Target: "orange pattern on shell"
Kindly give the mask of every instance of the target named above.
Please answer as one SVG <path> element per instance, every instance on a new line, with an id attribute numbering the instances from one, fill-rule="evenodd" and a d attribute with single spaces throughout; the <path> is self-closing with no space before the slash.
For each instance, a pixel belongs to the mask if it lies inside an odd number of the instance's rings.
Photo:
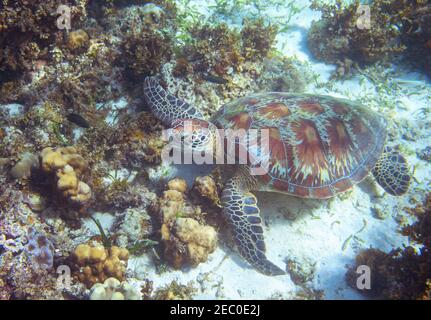
<path id="1" fill-rule="evenodd" d="M 219 128 L 234 128 L 270 129 L 269 150 L 270 165 L 268 174 L 258 177 L 264 190 L 283 192 L 301 197 L 312 198 L 328 198 L 338 193 L 345 191 L 363 179 L 375 165 L 383 149 L 386 137 L 386 121 L 376 113 L 363 106 L 348 101 L 327 96 L 304 94 L 274 93 L 262 93 L 239 99 L 222 107 L 212 119 Z"/>

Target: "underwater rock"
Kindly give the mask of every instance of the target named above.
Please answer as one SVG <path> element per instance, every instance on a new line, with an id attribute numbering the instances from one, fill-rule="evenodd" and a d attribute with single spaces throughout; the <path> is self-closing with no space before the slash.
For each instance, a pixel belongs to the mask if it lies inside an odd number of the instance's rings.
<path id="1" fill-rule="evenodd" d="M 153 227 L 151 222 L 151 218 L 147 213 L 146 209 L 142 208 L 127 208 L 124 212 L 118 219 L 116 230 L 116 237 L 117 239 L 116 244 L 120 244 L 121 246 L 129 248 L 133 248 L 142 244 L 150 237 L 153 232 Z M 129 253 L 133 254 L 132 252 Z"/>
<path id="2" fill-rule="evenodd" d="M 1 109 L 5 110 L 9 115 L 9 116 L 13 117 L 18 116 L 23 114 L 24 112 L 25 107 L 23 105 L 15 103 L 11 103 L 9 104 L 1 105 L 0 108 Z"/>
<path id="3" fill-rule="evenodd" d="M 97 283 L 92 286 L 90 290 L 90 300 L 141 300 L 141 295 L 135 288 L 125 281 L 121 282 L 115 278 L 110 278 L 106 279 L 103 283 Z"/>
<path id="4" fill-rule="evenodd" d="M 39 160 L 37 156 L 29 152 L 26 152 L 21 155 L 20 154 L 20 159 L 12 168 L 10 172 L 13 178 L 18 179 L 26 179 L 30 177 L 32 172 L 32 170 L 38 169 L 39 167 Z"/>
<path id="5" fill-rule="evenodd" d="M 422 160 L 429 162 L 431 161 L 431 146 L 427 146 L 427 147 L 423 149 L 418 152 L 418 157 Z"/>
<path id="6" fill-rule="evenodd" d="M 142 13 L 141 11 L 143 25 L 148 29 L 154 28 L 160 26 L 165 16 L 165 14 L 164 10 L 160 7 L 153 3 L 146 3 L 142 8 Z"/>
<path id="7" fill-rule="evenodd" d="M 27 204 L 32 211 L 36 212 L 41 212 L 46 208 L 47 204 L 46 198 L 45 198 L 38 194 L 34 193 L 30 193 L 28 194 L 24 194 L 23 199 L 24 197 L 23 202 Z"/>
<path id="8" fill-rule="evenodd" d="M 129 256 L 129 253 L 127 249 L 114 246 L 106 248 L 99 244 L 79 244 L 71 256 L 72 262 L 74 263 L 73 267 L 74 273 L 78 280 L 90 288 L 96 283 L 103 283 L 108 278 L 113 277 L 121 281 L 125 281 L 125 273 Z"/>
<path id="9" fill-rule="evenodd" d="M 184 196 L 182 193 L 176 190 L 168 190 L 163 192 L 163 196 L 159 200 L 157 205 L 158 207 L 158 215 L 162 223 L 167 223 L 173 220 L 176 216 L 181 214 L 185 205 Z"/>
<path id="10" fill-rule="evenodd" d="M 303 286 L 314 278 L 315 268 L 315 264 L 310 261 L 306 260 L 301 262 L 301 263 L 294 259 L 286 259 L 286 267 L 289 274 L 292 280 L 296 285 Z"/>

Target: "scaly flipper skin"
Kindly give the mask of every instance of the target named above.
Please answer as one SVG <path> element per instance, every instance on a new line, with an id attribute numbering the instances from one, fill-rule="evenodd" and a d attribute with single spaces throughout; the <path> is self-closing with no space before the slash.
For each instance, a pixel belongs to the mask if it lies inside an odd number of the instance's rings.
<path id="1" fill-rule="evenodd" d="M 411 179 L 407 162 L 403 155 L 393 149 L 389 147 L 386 147 L 372 172 L 375 178 L 378 183 L 384 190 L 390 194 L 395 196 L 399 196 L 407 192 L 409 185 Z"/>
<path id="2" fill-rule="evenodd" d="M 222 204 L 224 213 L 233 229 L 234 237 L 240 253 L 242 257 L 246 259 L 249 263 L 262 273 L 269 276 L 282 275 L 286 273 L 268 260 L 265 254 L 265 247 L 262 224 L 256 198 L 253 194 L 245 190 L 244 185 L 239 177 L 234 177 L 228 181 L 223 191 L 222 198 Z"/>
<path id="3" fill-rule="evenodd" d="M 202 114 L 192 106 L 164 90 L 163 88 L 154 77 L 146 77 L 144 83 L 144 94 L 145 100 L 150 107 L 154 115 L 166 125 L 170 126 L 175 119 L 203 119 Z"/>

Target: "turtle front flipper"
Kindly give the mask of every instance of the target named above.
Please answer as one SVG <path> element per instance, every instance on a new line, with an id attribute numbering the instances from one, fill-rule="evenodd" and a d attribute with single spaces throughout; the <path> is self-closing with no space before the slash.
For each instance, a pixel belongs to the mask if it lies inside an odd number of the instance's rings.
<path id="1" fill-rule="evenodd" d="M 388 193 L 395 196 L 399 196 L 407 192 L 411 178 L 407 161 L 404 156 L 397 151 L 389 147 L 386 147 L 372 172 L 379 185 Z"/>
<path id="2" fill-rule="evenodd" d="M 170 126 L 175 119 L 202 119 L 202 114 L 195 108 L 189 104 L 179 99 L 165 90 L 154 77 L 147 77 L 144 81 L 144 98 L 154 115 L 166 125 Z"/>
<path id="3" fill-rule="evenodd" d="M 285 272 L 268 260 L 265 254 L 266 250 L 264 240 L 262 224 L 262 220 L 259 214 L 259 210 L 256 197 L 252 194 L 244 189 L 239 178 L 232 178 L 226 185 L 223 191 L 222 200 L 223 211 L 229 222 L 232 227 L 236 244 L 242 257 L 246 259 L 250 264 L 263 274 L 272 276 L 285 274 Z"/>

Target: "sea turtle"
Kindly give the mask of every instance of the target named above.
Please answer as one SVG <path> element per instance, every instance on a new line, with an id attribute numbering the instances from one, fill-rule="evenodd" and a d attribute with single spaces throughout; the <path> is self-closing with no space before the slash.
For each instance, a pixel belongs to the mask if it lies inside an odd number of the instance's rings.
<path id="1" fill-rule="evenodd" d="M 300 94 L 273 92 L 253 94 L 236 100 L 221 107 L 212 117 L 210 121 L 205 121 L 197 109 L 166 91 L 153 76 L 144 80 L 144 97 L 155 116 L 183 138 L 187 136 L 192 140 L 192 148 L 198 151 L 213 150 L 217 140 L 215 136 L 219 134 L 219 129 L 248 130 L 252 129 L 267 130 L 269 151 L 266 155 L 269 165 L 265 174 L 254 175 L 250 174 L 253 160 L 265 158 L 265 154 L 249 144 L 245 144 L 236 139 L 234 143 L 236 150 L 243 148 L 248 154 L 248 163 L 234 164 L 230 177 L 225 184 L 221 199 L 224 214 L 232 228 L 236 244 L 242 257 L 264 275 L 280 275 L 286 273 L 266 258 L 262 222 L 256 198 L 250 191 L 265 191 L 282 193 L 304 198 L 327 199 L 347 190 L 362 181 L 371 171 L 377 181 L 388 194 L 399 196 L 407 191 L 410 181 L 409 169 L 405 158 L 393 148 L 385 147 L 387 121 L 375 112 L 357 103 L 324 95 Z M 192 122 L 192 132 L 185 132 L 185 121 Z M 223 146 L 226 151 L 227 139 L 223 138 Z"/>

